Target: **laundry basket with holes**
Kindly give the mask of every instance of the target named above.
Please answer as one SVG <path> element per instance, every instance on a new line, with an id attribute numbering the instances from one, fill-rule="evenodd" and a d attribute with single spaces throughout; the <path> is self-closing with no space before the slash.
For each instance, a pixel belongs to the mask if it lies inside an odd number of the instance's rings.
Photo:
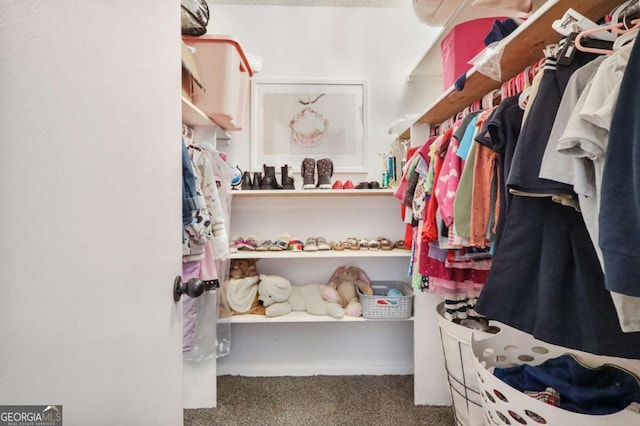
<path id="1" fill-rule="evenodd" d="M 500 323 L 501 332 L 486 339 L 478 340 L 472 336 L 471 346 L 480 389 L 485 423 L 489 425 L 601 426 L 606 425 L 627 426 L 640 425 L 640 413 L 626 409 L 613 414 L 601 415 L 588 415 L 565 410 L 540 401 L 517 390 L 493 375 L 494 368 L 505 368 L 525 364 L 534 366 L 571 352 L 590 365 L 601 365 L 606 363 L 620 366 L 640 377 L 640 360 L 632 360 L 594 355 L 553 345 L 540 341 L 525 333 Z"/>
<path id="2" fill-rule="evenodd" d="M 494 335 L 493 334 L 468 328 L 448 320 L 444 316 L 444 302 L 437 305 L 438 322 L 448 381 L 452 398 L 455 418 L 457 426 L 485 426 L 477 377 L 470 344 L 472 333 L 477 340 L 487 338 Z"/>

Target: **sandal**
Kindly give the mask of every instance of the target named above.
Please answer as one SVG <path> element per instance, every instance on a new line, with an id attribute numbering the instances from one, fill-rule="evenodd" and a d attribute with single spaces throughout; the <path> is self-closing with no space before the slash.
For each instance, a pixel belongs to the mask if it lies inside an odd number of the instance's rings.
<path id="1" fill-rule="evenodd" d="M 345 248 L 345 246 L 343 242 L 337 241 L 331 241 L 329 244 L 329 245 L 332 250 L 339 251 L 343 251 Z"/>
<path id="2" fill-rule="evenodd" d="M 331 248 L 327 241 L 324 237 L 317 237 L 316 240 L 317 245 L 317 249 L 323 251 L 330 250 Z"/>
<path id="3" fill-rule="evenodd" d="M 271 251 L 280 251 L 287 250 L 291 236 L 288 234 L 283 234 L 278 237 L 278 238 L 270 248 Z"/>
<path id="4" fill-rule="evenodd" d="M 375 240 L 369 240 L 368 243 L 369 250 L 376 250 L 380 249 L 381 245 L 379 241 Z"/>
<path id="5" fill-rule="evenodd" d="M 359 248 L 365 250 L 369 248 L 369 240 L 365 239 L 360 239 L 358 243 Z"/>
<path id="6" fill-rule="evenodd" d="M 394 246 L 392 242 L 392 241 L 387 238 L 383 237 L 378 237 L 377 240 L 379 242 L 381 250 L 392 250 Z"/>
<path id="7" fill-rule="evenodd" d="M 355 237 L 350 237 L 344 242 L 345 248 L 351 250 L 360 250 L 358 239 L 354 238 Z"/>
<path id="8" fill-rule="evenodd" d="M 404 241 L 405 240 L 399 240 L 395 242 L 394 247 L 394 248 L 401 249 L 409 250 L 409 248 L 405 246 Z"/>
<path id="9" fill-rule="evenodd" d="M 309 252 L 318 250 L 317 244 L 317 240 L 315 238 L 311 237 L 309 237 L 305 242 L 304 251 L 309 251 Z"/>

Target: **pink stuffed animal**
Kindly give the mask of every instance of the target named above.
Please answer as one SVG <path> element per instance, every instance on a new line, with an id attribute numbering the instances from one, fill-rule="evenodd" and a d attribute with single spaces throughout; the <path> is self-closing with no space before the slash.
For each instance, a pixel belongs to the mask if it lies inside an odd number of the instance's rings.
<path id="1" fill-rule="evenodd" d="M 362 307 L 360 303 L 358 293 L 356 289 L 360 289 L 361 292 L 366 295 L 372 295 L 373 291 L 371 287 L 369 278 L 364 271 L 357 267 L 350 265 L 338 267 L 331 277 L 328 284 L 323 289 L 322 294 L 326 301 L 338 303 L 345 309 L 345 314 L 351 316 L 361 316 L 362 312 Z"/>

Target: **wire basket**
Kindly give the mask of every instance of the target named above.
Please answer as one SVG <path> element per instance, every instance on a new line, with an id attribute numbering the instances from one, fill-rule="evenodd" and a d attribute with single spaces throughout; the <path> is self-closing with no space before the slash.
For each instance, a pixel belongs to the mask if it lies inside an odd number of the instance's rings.
<path id="1" fill-rule="evenodd" d="M 640 360 L 634 360 L 594 355 L 553 345 L 537 340 L 531 336 L 516 329 L 500 324 L 500 332 L 487 339 L 477 340 L 473 335 L 471 346 L 481 394 L 484 416 L 487 425 L 500 425 L 595 426 L 611 425 L 622 426 L 640 426 L 640 414 L 627 409 L 609 415 L 589 415 L 568 411 L 540 401 L 517 390 L 493 375 L 494 368 L 505 368 L 523 364 L 538 365 L 550 359 L 569 353 L 574 354 L 590 365 L 612 364 L 620 366 L 637 375 L 640 371 Z"/>
<path id="2" fill-rule="evenodd" d="M 472 329 L 458 324 L 446 319 L 444 315 L 445 310 L 444 303 L 437 305 L 438 322 L 448 381 L 452 398 L 456 425 L 461 426 L 481 426 L 485 425 L 479 386 L 471 349 L 471 338 L 482 339 L 494 336 L 494 334 Z"/>
<path id="3" fill-rule="evenodd" d="M 372 281 L 371 286 L 373 290 L 373 295 L 364 295 L 358 288 L 359 299 L 362 306 L 362 317 L 369 319 L 407 319 L 411 317 L 413 305 L 413 290 L 407 285 L 398 281 Z M 392 288 L 401 290 L 402 296 L 387 296 L 387 291 Z"/>

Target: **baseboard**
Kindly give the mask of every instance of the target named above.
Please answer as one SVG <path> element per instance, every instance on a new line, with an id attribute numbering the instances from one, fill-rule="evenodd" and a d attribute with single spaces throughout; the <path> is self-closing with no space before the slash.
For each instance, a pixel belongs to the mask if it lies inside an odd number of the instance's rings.
<path id="1" fill-rule="evenodd" d="M 243 365 L 224 365 L 218 362 L 217 375 L 233 375 L 262 377 L 281 376 L 304 376 L 327 375 L 413 375 L 413 364 L 371 365 L 360 366 L 354 365 L 346 366 L 326 365 L 322 366 L 288 365 L 261 364 Z"/>

